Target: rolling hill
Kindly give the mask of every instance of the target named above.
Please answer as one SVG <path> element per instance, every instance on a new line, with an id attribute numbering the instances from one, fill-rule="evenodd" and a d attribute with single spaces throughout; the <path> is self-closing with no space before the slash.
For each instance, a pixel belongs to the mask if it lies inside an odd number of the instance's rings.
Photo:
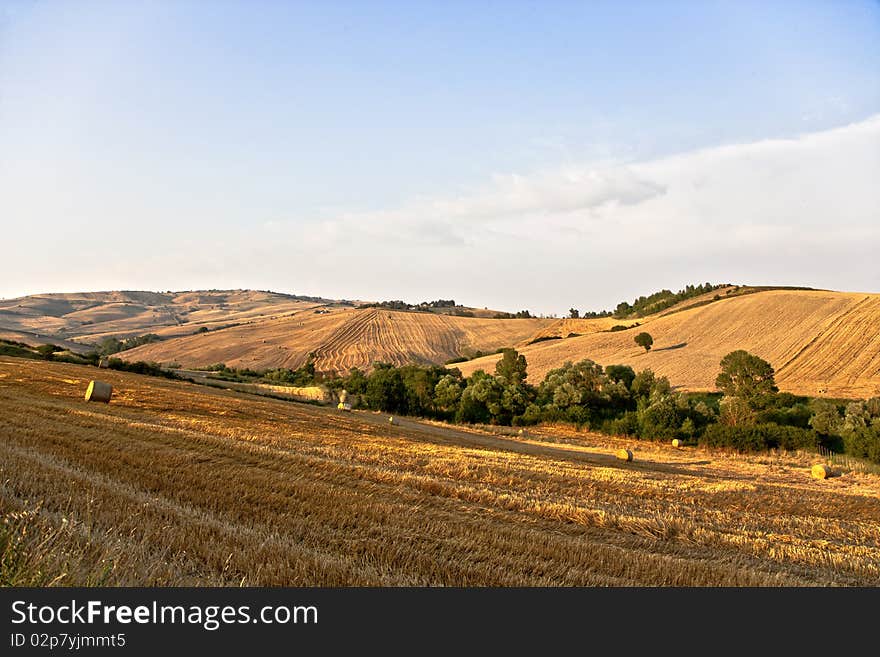
<path id="1" fill-rule="evenodd" d="M 713 390 L 721 358 L 732 350 L 745 349 L 769 361 L 775 368 L 780 389 L 800 394 L 863 398 L 880 394 L 880 295 L 809 290 L 767 290 L 718 300 L 711 303 L 640 319 L 641 327 L 615 332 L 601 332 L 564 339 L 538 342 L 521 348 L 528 361 L 530 382 L 539 382 L 549 370 L 571 361 L 589 358 L 601 364 L 628 364 L 638 370 L 648 368 L 668 377 L 674 385 L 686 390 Z M 492 372 L 497 356 L 489 356 L 457 365 L 467 375 L 480 368 Z M 633 343 L 634 336 L 643 329 L 654 337 L 654 348 L 647 353 Z M 572 323 L 579 320 L 566 320 L 566 331 L 577 333 Z"/>
<path id="2" fill-rule="evenodd" d="M 202 327 L 214 329 L 222 326 L 298 312 L 336 302 L 330 300 L 251 290 L 164 292 L 122 291 L 36 295 L 0 301 L 0 336 L 32 343 L 68 341 L 87 345 L 95 343 L 107 335 L 122 338 L 152 333 L 167 337 L 192 334 Z"/>
<path id="3" fill-rule="evenodd" d="M 554 321 L 550 319 L 491 319 L 449 316 L 444 314 L 396 311 L 373 308 L 353 309 L 333 309 L 326 313 L 305 312 L 142 346 L 121 353 L 120 357 L 130 360 L 143 360 L 180 363 L 183 367 L 199 367 L 221 362 L 231 367 L 261 369 L 281 367 L 296 368 L 304 364 L 312 353 L 316 370 L 343 372 L 355 367 L 367 369 L 375 362 L 386 362 L 396 365 L 441 363 L 481 351 L 490 352 L 502 347 L 520 344 Z"/>

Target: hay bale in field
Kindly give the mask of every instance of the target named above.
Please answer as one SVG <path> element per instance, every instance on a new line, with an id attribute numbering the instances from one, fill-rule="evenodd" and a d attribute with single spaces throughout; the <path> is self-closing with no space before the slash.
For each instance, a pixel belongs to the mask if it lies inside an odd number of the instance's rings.
<path id="1" fill-rule="evenodd" d="M 629 462 L 633 461 L 633 455 L 632 451 L 625 449 L 621 449 L 616 452 L 616 457 L 621 460 Z"/>
<path id="2" fill-rule="evenodd" d="M 683 441 L 679 439 L 674 439 L 670 442 L 672 442 L 672 446 L 677 448 L 683 446 Z"/>
<path id="3" fill-rule="evenodd" d="M 343 411 L 350 412 L 352 409 L 352 405 L 349 403 L 340 401 L 337 406 L 338 409 Z"/>
<path id="4" fill-rule="evenodd" d="M 100 359 L 98 364 L 99 368 L 109 368 L 109 358 L 104 357 Z"/>
<path id="5" fill-rule="evenodd" d="M 395 426 L 399 425 L 399 422 L 394 416 L 390 416 L 389 418 L 389 422 L 390 424 Z"/>
<path id="6" fill-rule="evenodd" d="M 108 403 L 110 400 L 112 393 L 112 387 L 110 384 L 103 382 L 94 380 L 89 383 L 85 396 L 85 401 L 94 401 Z"/>
<path id="7" fill-rule="evenodd" d="M 811 471 L 811 478 L 816 479 L 822 480 L 833 476 L 833 471 L 829 466 L 822 464 L 817 464 L 812 466 Z"/>

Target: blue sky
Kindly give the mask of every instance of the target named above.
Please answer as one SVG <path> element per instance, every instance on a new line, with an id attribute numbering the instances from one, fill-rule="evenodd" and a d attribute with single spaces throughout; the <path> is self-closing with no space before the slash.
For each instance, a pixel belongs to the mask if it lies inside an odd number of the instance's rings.
<path id="1" fill-rule="evenodd" d="M 474 305 L 552 313 L 603 307 L 654 289 L 704 281 L 788 284 L 880 292 L 880 274 L 870 258 L 880 250 L 880 4 L 873 2 L 312 2 L 0 2 L 0 215 L 5 241 L 14 245 L 0 263 L 0 297 L 52 291 L 247 287 L 349 298 L 451 298 Z"/>

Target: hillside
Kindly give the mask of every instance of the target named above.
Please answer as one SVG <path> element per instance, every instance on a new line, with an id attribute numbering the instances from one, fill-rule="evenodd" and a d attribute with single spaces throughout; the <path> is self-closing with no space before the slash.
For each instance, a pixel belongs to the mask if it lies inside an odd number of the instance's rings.
<path id="1" fill-rule="evenodd" d="M 404 419 L 392 427 L 385 416 L 367 412 L 346 413 L 114 371 L 99 372 L 115 389 L 109 405 L 83 402 L 83 390 L 99 369 L 0 357 L 0 529 L 16 539 L 14 557 L 5 562 L 7 581 L 20 585 L 54 585 L 395 586 L 740 586 L 876 585 L 880 575 L 880 488 L 877 475 L 847 472 L 820 483 L 809 478 L 813 456 L 787 453 L 754 457 L 616 439 L 555 427 L 530 429 L 527 436 L 513 437 Z M 635 451 L 633 463 L 618 462 L 612 453 L 624 445 Z"/>
<path id="2" fill-rule="evenodd" d="M 528 360 L 530 381 L 539 382 L 549 370 L 565 362 L 589 358 L 601 364 L 628 364 L 637 369 L 649 368 L 668 377 L 674 385 L 687 390 L 712 390 L 722 356 L 735 349 L 745 349 L 769 361 L 777 371 L 777 382 L 781 389 L 800 394 L 863 398 L 880 394 L 880 295 L 806 290 L 768 290 L 727 298 L 692 308 L 641 319 L 641 327 L 618 332 L 605 332 L 537 343 L 523 347 L 521 351 Z M 457 365 L 466 375 L 480 368 L 491 372 L 498 357 L 490 356 Z M 634 334 L 643 330 L 654 337 L 654 348 L 647 353 L 633 343 Z"/>
<path id="3" fill-rule="evenodd" d="M 221 362 L 231 367 L 261 369 L 284 367 L 294 369 L 304 364 L 312 353 L 316 370 L 344 372 L 354 367 L 368 369 L 374 361 L 399 365 L 413 363 L 438 364 L 479 351 L 492 352 L 502 347 L 520 344 L 554 319 L 491 319 L 458 317 L 440 314 L 365 308 L 361 309 L 337 309 L 325 314 L 305 312 L 142 346 L 123 352 L 119 356 L 124 359 L 179 363 L 185 367 L 199 367 Z"/>
<path id="4" fill-rule="evenodd" d="M 270 292 L 249 290 L 162 292 L 125 291 L 36 295 L 0 301 L 0 332 L 10 339 L 32 342 L 74 341 L 83 344 L 94 344 L 104 336 L 127 337 L 153 333 L 164 336 L 190 335 L 202 327 L 213 329 L 221 326 L 288 314 L 335 302 Z"/>

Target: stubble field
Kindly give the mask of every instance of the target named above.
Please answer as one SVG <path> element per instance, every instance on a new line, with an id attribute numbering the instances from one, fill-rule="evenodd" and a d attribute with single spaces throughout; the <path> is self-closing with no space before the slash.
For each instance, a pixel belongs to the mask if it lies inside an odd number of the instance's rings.
<path id="1" fill-rule="evenodd" d="M 565 428 L 544 427 L 516 437 L 406 420 L 392 427 L 382 415 L 338 411 L 81 366 L 2 358 L 0 362 L 0 490 L 6 584 L 217 585 L 367 585 L 529 586 L 538 585 L 876 585 L 880 579 L 880 476 L 851 472 L 820 482 L 809 479 L 809 455 L 744 456 L 646 443 L 626 443 Z M 88 404 L 81 399 L 87 382 L 98 375 L 115 386 L 111 404 Z M 634 463 L 617 462 L 611 454 L 622 445 L 636 449 Z"/>

